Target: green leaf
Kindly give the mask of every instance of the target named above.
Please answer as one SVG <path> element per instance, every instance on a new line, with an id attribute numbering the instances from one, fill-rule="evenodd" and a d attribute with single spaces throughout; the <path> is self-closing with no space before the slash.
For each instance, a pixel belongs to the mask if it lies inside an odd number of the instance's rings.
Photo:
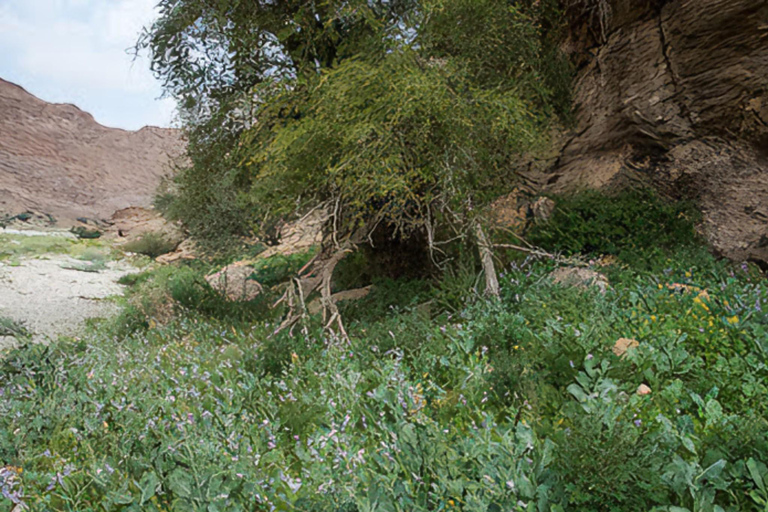
<path id="1" fill-rule="evenodd" d="M 155 494 L 160 481 L 154 471 L 149 471 L 144 474 L 138 485 L 141 491 L 140 505 L 143 505 L 151 499 Z"/>
<path id="2" fill-rule="evenodd" d="M 766 495 L 766 479 L 768 479 L 768 470 L 763 472 L 766 474 L 761 474 L 760 468 L 758 466 L 759 463 L 753 458 L 750 458 L 747 462 L 747 467 L 751 476 L 753 480 L 761 491 Z M 762 467 L 765 471 L 765 466 Z"/>
<path id="3" fill-rule="evenodd" d="M 192 476 L 184 470 L 179 468 L 173 471 L 168 478 L 168 486 L 171 491 L 179 497 L 186 498 L 191 497 L 194 486 Z"/>

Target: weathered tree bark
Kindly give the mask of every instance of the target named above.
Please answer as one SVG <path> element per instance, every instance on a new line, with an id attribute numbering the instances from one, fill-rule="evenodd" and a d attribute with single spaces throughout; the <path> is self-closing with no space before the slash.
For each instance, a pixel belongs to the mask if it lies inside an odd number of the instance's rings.
<path id="1" fill-rule="evenodd" d="M 718 253 L 733 259 L 768 262 L 768 1 L 764 0 L 609 0 L 611 15 L 603 41 L 597 40 L 585 21 L 573 24 L 571 40 L 567 46 L 580 69 L 575 83 L 576 127 L 563 145 L 559 159 L 549 172 L 536 177 L 539 188 L 554 192 L 567 192 L 585 188 L 618 189 L 637 183 L 650 184 L 669 196 L 697 199 L 703 214 L 703 232 Z"/>
<path id="2" fill-rule="evenodd" d="M 493 258 L 493 250 L 491 245 L 480 224 L 475 224 L 475 236 L 481 260 L 486 285 L 484 294 L 488 297 L 499 297 L 500 289 L 496 270 Z"/>

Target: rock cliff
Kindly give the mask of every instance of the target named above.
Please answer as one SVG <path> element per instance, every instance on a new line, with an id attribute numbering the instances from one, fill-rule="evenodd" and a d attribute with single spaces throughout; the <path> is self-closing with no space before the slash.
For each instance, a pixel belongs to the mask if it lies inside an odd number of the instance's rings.
<path id="1" fill-rule="evenodd" d="M 576 121 L 555 165 L 540 180 L 541 188 L 557 193 L 591 187 L 611 190 L 637 182 L 650 183 L 668 195 L 697 200 L 703 213 L 703 232 L 718 253 L 734 259 L 768 262 L 768 0 L 660 0 L 641 2 L 630 0 L 582 0 L 574 3 L 576 11 L 568 48 L 579 69 L 575 83 Z"/>
<path id="2" fill-rule="evenodd" d="M 21 87 L 0 79 L 0 213 L 15 214 L 28 210 L 47 212 L 64 223 L 80 217 L 108 218 L 117 210 L 131 206 L 149 206 L 162 176 L 168 172 L 171 159 L 181 154 L 184 145 L 177 130 L 149 127 L 133 132 L 101 126 L 91 116 L 72 105 L 47 103 L 31 95 Z"/>

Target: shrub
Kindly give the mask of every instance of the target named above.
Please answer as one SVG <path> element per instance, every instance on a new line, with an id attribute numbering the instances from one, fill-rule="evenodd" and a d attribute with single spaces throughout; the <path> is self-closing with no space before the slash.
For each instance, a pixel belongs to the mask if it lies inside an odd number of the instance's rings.
<path id="1" fill-rule="evenodd" d="M 23 323 L 7 317 L 0 316 L 0 336 L 6 336 L 20 338 L 27 338 L 31 335 Z"/>
<path id="2" fill-rule="evenodd" d="M 271 287 L 285 282 L 292 277 L 313 258 L 317 251 L 313 249 L 308 251 L 293 254 L 289 255 L 277 254 L 268 258 L 259 259 L 254 265 L 255 270 L 251 278 L 257 281 L 265 287 Z"/>
<path id="3" fill-rule="evenodd" d="M 574 196 L 557 198 L 557 206 L 548 222 L 533 225 L 528 234 L 529 241 L 550 250 L 573 254 L 615 255 L 623 262 L 641 267 L 640 263 L 647 262 L 668 256 L 672 251 L 685 247 L 693 247 L 699 245 L 696 229 L 697 213 L 690 203 L 677 203 L 664 200 L 648 190 L 628 190 L 613 196 L 595 191 L 584 192 Z"/>

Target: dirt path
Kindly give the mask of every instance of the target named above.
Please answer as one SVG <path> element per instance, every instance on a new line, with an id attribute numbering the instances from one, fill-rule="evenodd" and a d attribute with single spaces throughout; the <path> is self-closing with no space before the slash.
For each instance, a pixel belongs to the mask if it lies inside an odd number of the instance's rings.
<path id="1" fill-rule="evenodd" d="M 86 319 L 107 316 L 116 312 L 117 308 L 115 301 L 108 298 L 123 294 L 123 287 L 116 282 L 123 275 L 137 270 L 124 262 L 108 262 L 105 269 L 95 272 L 84 272 L 64 267 L 82 266 L 83 262 L 66 255 L 50 254 L 42 256 L 25 258 L 16 263 L 0 262 L 0 315 L 23 323 L 32 334 L 35 341 L 43 341 L 62 335 L 75 335 Z M 14 338 L 0 336 L 0 350 L 16 342 Z"/>

